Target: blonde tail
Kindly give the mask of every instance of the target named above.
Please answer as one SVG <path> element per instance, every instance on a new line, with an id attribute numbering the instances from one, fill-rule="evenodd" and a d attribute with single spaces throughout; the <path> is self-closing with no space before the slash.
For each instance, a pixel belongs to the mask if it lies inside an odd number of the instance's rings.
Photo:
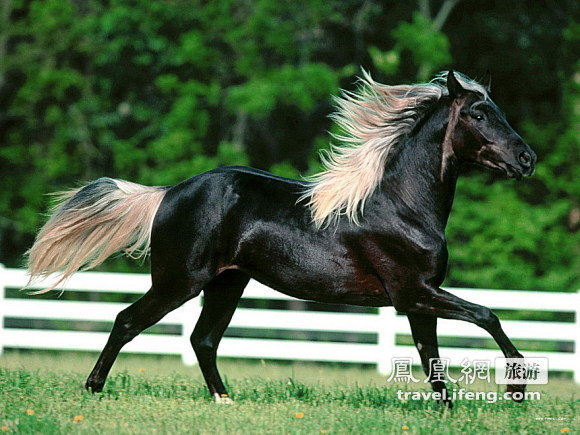
<path id="1" fill-rule="evenodd" d="M 31 249 L 27 253 L 29 278 L 29 284 L 54 273 L 60 274 L 58 281 L 49 287 L 35 293 L 44 293 L 56 287 L 80 269 L 85 270 L 96 267 L 117 251 L 123 250 L 129 255 L 136 258 L 145 256 L 149 249 L 153 220 L 167 189 L 159 187 L 148 187 L 126 181 L 107 178 L 101 178 L 81 188 L 58 194 L 58 202 L 52 211 L 52 216 L 40 231 Z"/>

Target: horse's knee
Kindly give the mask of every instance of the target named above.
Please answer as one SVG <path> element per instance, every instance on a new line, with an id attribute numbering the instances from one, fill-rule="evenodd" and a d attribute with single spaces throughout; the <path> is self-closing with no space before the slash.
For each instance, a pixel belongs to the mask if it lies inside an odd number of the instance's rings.
<path id="1" fill-rule="evenodd" d="M 481 306 L 475 313 L 475 319 L 477 324 L 481 326 L 488 331 L 494 331 L 498 329 L 501 329 L 501 325 L 499 319 L 495 313 L 490 309 L 486 307 Z"/>
<path id="2" fill-rule="evenodd" d="M 217 347 L 215 343 L 207 337 L 198 335 L 194 332 L 190 338 L 190 342 L 198 358 L 201 357 L 215 354 L 217 350 Z"/>

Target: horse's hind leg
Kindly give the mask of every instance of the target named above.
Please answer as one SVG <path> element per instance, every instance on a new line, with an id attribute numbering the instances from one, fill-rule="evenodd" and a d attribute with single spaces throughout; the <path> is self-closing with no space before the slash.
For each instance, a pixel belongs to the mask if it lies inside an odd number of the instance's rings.
<path id="1" fill-rule="evenodd" d="M 216 362 L 218 345 L 226 329 L 230 322 L 244 289 L 249 281 L 249 277 L 240 271 L 232 270 L 226 270 L 204 287 L 204 305 L 199 319 L 191 336 L 191 343 L 197 356 L 201 371 L 207 384 L 210 394 L 215 397 L 216 402 L 227 403 L 231 401 L 218 371 Z"/>
<path id="2" fill-rule="evenodd" d="M 453 407 L 452 403 L 447 394 L 446 390 L 445 379 L 439 379 L 434 376 L 438 372 L 434 369 L 434 365 L 440 360 L 437 336 L 436 332 L 437 318 L 433 316 L 408 312 L 407 316 L 410 323 L 413 338 L 417 349 L 419 353 L 424 371 L 429 380 L 434 391 L 439 392 L 442 396 L 442 402 L 446 404 L 449 408 Z"/>
<path id="3" fill-rule="evenodd" d="M 108 374 L 122 347 L 147 328 L 155 324 L 167 314 L 201 291 L 194 292 L 170 293 L 161 292 L 154 287 L 137 301 L 118 314 L 108 340 L 85 384 L 85 388 L 94 392 L 102 391 Z"/>

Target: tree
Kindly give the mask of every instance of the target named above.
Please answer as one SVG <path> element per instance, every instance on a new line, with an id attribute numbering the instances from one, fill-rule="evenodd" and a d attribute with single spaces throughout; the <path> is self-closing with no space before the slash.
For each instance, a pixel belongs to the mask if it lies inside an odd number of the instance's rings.
<path id="1" fill-rule="evenodd" d="M 318 171 L 317 149 L 328 147 L 332 99 L 340 87 L 352 91 L 361 65 L 380 81 L 391 84 L 426 80 L 436 71 L 450 67 L 474 77 L 492 69 L 492 97 L 539 155 L 538 174 L 522 183 L 494 182 L 500 175 L 467 167 L 458 187 L 456 205 L 449 225 L 450 267 L 448 284 L 471 286 L 575 289 L 578 284 L 577 247 L 578 211 L 574 157 L 577 153 L 578 51 L 577 1 L 543 2 L 525 0 L 474 2 L 447 0 L 407 2 L 364 0 L 284 2 L 269 0 L 172 0 L 165 2 L 73 0 L 1 0 L 0 21 L 0 262 L 17 267 L 42 221 L 50 199 L 46 194 L 104 175 L 150 184 L 173 184 L 202 171 L 224 164 L 248 164 L 293 177 Z"/>
<path id="2" fill-rule="evenodd" d="M 438 70 L 451 63 L 450 43 L 448 38 L 442 30 L 451 12 L 459 0 L 445 0 L 441 5 L 437 13 L 432 16 L 431 9 L 431 2 L 427 0 L 418 0 L 419 10 L 413 13 L 411 22 L 402 21 L 391 33 L 396 42 L 392 50 L 382 51 L 375 47 L 370 47 L 369 51 L 376 67 L 389 76 L 398 72 L 402 55 L 404 51 L 410 52 L 413 62 L 417 69 L 416 78 L 420 81 L 426 81 Z"/>

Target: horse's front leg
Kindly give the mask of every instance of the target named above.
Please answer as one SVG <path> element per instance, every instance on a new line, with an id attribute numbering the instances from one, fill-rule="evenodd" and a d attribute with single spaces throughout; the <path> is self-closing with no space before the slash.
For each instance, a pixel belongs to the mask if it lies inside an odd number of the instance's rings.
<path id="1" fill-rule="evenodd" d="M 417 313 L 408 313 L 407 315 L 411 328 L 413 339 L 420 356 L 424 372 L 429 377 L 429 381 L 434 391 L 440 393 L 442 398 L 441 401 L 451 409 L 453 405 L 447 394 L 445 380 L 436 378 L 435 374 L 434 366 L 440 359 L 436 332 L 437 318 L 433 316 Z"/>
<path id="2" fill-rule="evenodd" d="M 489 308 L 466 301 L 440 288 L 420 290 L 416 293 L 412 293 L 412 299 L 408 294 L 405 301 L 395 301 L 395 308 L 408 314 L 420 314 L 466 321 L 475 324 L 484 329 L 491 335 L 498 345 L 506 358 L 524 358 L 505 334 L 497 317 Z M 525 392 L 525 385 L 511 384 L 507 386 L 508 392 Z M 516 397 L 514 401 L 523 401 L 523 394 Z"/>

